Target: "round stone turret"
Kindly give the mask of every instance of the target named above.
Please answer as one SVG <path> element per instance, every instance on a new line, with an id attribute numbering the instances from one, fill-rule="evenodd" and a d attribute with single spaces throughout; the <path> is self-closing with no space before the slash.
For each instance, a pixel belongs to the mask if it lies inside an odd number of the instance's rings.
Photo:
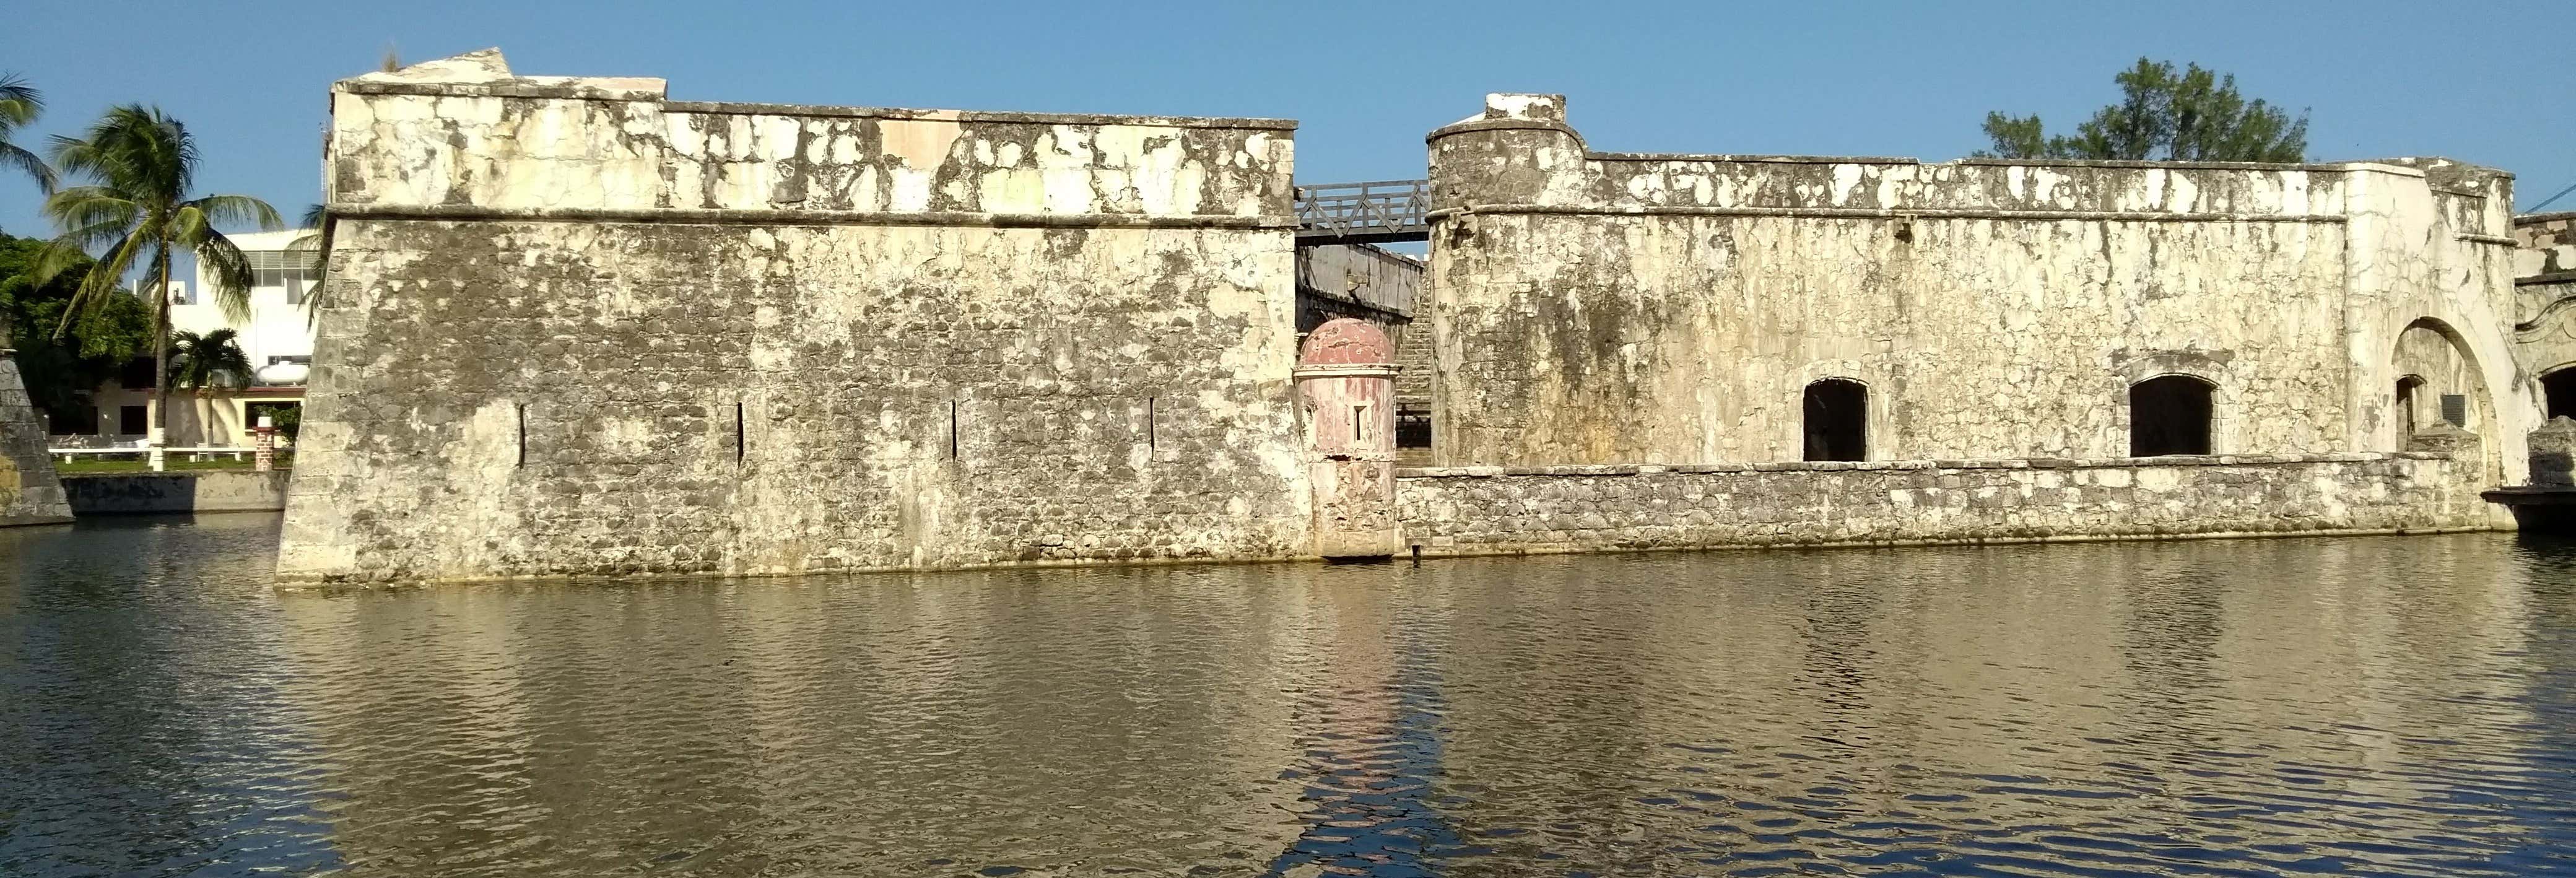
<path id="1" fill-rule="evenodd" d="M 1320 325 L 1302 344 L 1295 375 L 1304 410 L 1308 441 L 1307 468 L 1313 497 L 1315 554 L 1328 558 L 1384 557 L 1393 554 L 1403 541 L 1393 507 L 1394 377 L 1393 347 L 1378 326 L 1343 317 Z"/>
<path id="2" fill-rule="evenodd" d="M 1432 210 L 1443 210 L 1483 204 L 1539 204 L 1580 194 L 1587 148 L 1579 133 L 1565 122 L 1565 96 L 1550 94 L 1495 93 L 1487 95 L 1484 113 L 1432 131 L 1428 139 Z"/>

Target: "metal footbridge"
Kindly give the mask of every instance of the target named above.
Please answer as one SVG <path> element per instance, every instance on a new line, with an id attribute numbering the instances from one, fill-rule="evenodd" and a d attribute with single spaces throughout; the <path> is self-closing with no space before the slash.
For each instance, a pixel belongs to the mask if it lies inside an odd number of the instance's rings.
<path id="1" fill-rule="evenodd" d="M 1295 207 L 1299 221 L 1295 239 L 1298 246 L 1428 241 L 1429 190 L 1427 180 L 1399 180 L 1297 186 Z"/>

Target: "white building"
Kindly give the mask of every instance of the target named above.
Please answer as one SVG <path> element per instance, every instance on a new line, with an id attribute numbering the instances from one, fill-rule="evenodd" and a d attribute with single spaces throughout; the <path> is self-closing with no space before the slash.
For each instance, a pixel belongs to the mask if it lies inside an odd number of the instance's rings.
<path id="1" fill-rule="evenodd" d="M 320 276 L 312 251 L 291 246 L 312 231 L 292 230 L 229 235 L 248 258 L 254 273 L 248 320 L 231 321 L 210 294 L 213 287 L 201 263 L 192 282 L 171 282 L 171 331 L 205 333 L 230 327 L 255 372 L 249 387 L 177 390 L 164 444 L 176 447 L 248 447 L 254 442 L 248 430 L 259 415 L 285 409 L 300 409 L 315 336 L 306 302 Z M 111 381 L 92 394 L 98 417 L 93 431 L 72 430 L 84 435 L 56 437 L 54 445 L 137 444 L 145 438 L 151 400 L 149 385 L 130 388 Z"/>

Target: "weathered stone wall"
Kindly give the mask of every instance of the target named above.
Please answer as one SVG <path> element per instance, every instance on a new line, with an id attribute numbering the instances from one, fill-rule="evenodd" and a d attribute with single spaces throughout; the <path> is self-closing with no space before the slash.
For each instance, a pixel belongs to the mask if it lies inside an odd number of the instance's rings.
<path id="1" fill-rule="evenodd" d="M 45 431 L 28 395 L 15 362 L 8 351 L 0 348 L 0 526 L 61 523 L 71 520 L 71 513 L 47 449 Z M 0 339 L 6 339 L 6 321 L 0 321 Z"/>
<path id="2" fill-rule="evenodd" d="M 2467 457 L 2415 452 L 2115 459 L 1438 468 L 1399 471 L 1397 494 L 1409 541 L 1427 556 L 1762 546 L 1992 542 L 2488 528 L 2496 522 L 2472 482 L 2480 465 L 2473 449 Z"/>
<path id="3" fill-rule="evenodd" d="M 1435 231 L 1426 288 L 1437 331 L 1434 460 L 1446 464 L 1783 462 L 1800 458 L 1803 388 L 1821 378 L 1857 379 L 1870 389 L 1869 458 L 2114 457 L 2128 453 L 2127 386 L 2158 374 L 2189 374 L 2215 384 L 2214 448 L 2223 453 L 2288 454 L 2401 448 L 2391 411 L 2397 336 L 2420 319 L 2452 327 L 2464 362 L 2520 405 L 2487 446 L 2518 462 L 2528 392 L 2512 379 L 2501 238 L 2509 177 L 2433 159 L 2333 165 L 1963 161 L 1931 166 L 1904 159 L 1594 153 L 1564 121 L 1562 97 L 1496 94 L 1484 114 L 1430 136 Z"/>
<path id="4" fill-rule="evenodd" d="M 2535 379 L 2576 366 L 2576 211 L 2520 216 L 2514 219 L 2517 355 L 2527 373 Z"/>
<path id="5" fill-rule="evenodd" d="M 1030 562 L 1289 557 L 1306 553 L 1308 516 L 1292 387 L 1291 122 L 681 103 L 664 100 L 659 81 L 515 78 L 486 54 L 362 77 L 335 87 L 330 194 L 340 220 L 280 559 L 282 579 L 350 581 L 663 572 L 765 573 Z"/>

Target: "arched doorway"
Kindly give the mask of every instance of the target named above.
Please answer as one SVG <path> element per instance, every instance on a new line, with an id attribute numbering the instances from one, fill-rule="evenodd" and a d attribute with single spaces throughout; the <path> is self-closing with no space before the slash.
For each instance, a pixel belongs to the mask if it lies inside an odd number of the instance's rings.
<path id="1" fill-rule="evenodd" d="M 2129 391 L 2131 455 L 2138 457 L 2169 455 L 2204 455 L 2213 453 L 2212 433 L 2214 384 L 2187 375 L 2163 375 L 2132 384 Z"/>
<path id="2" fill-rule="evenodd" d="M 1829 378 L 1810 383 L 1805 389 L 1803 409 L 1804 461 L 1862 461 L 1867 459 L 1866 433 L 1868 394 L 1865 385 L 1849 379 Z"/>
<path id="3" fill-rule="evenodd" d="M 2401 332 L 2393 351 L 2393 365 L 2402 385 L 2411 380 L 2414 385 L 2405 391 L 2413 409 L 2394 413 L 2400 449 L 2413 434 L 2444 424 L 2484 435 L 2494 415 L 2485 385 L 2476 364 L 2446 325 L 2431 319 L 2417 320 Z"/>

